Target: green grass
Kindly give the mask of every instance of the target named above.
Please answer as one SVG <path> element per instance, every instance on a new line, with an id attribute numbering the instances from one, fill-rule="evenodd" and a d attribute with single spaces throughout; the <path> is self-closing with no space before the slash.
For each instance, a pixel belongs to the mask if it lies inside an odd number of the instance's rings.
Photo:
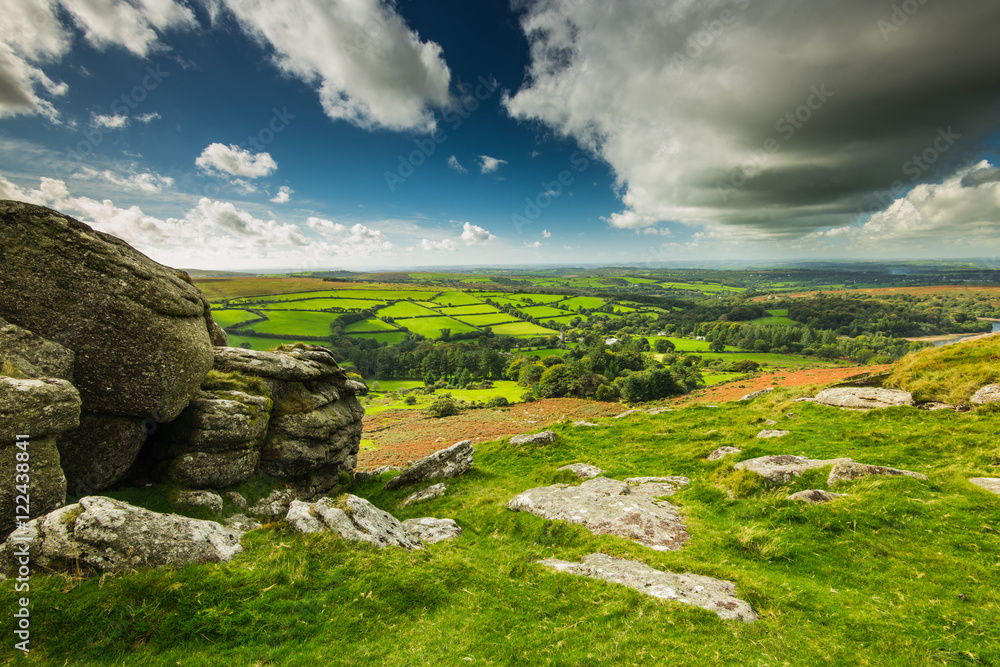
<path id="1" fill-rule="evenodd" d="M 414 318 L 397 321 L 398 326 L 405 327 L 411 331 L 432 339 L 440 337 L 442 328 L 450 329 L 451 333 L 460 333 L 474 331 L 475 328 L 451 318 L 445 317 L 438 317 L 434 318 Z"/>
<path id="2" fill-rule="evenodd" d="M 771 326 L 779 325 L 784 326 L 795 326 L 801 324 L 786 316 L 771 316 L 769 317 L 762 317 L 751 320 L 747 323 L 752 324 L 766 326 L 770 325 Z"/>
<path id="3" fill-rule="evenodd" d="M 267 313 L 268 320 L 254 324 L 251 328 L 258 333 L 269 334 L 281 334 L 293 336 L 310 336 L 325 337 L 331 334 L 330 324 L 339 316 L 336 314 L 299 311 L 272 311 Z"/>
<path id="4" fill-rule="evenodd" d="M 385 331 L 395 331 L 398 329 L 393 325 L 375 318 L 367 318 L 367 319 L 352 323 L 343 328 L 346 333 L 363 332 L 367 333 Z"/>
<path id="5" fill-rule="evenodd" d="M 937 348 L 926 349 L 906 356 L 895 365 L 887 383 L 910 391 L 918 401 L 939 401 L 963 404 L 981 387 L 1000 382 L 1000 335 L 976 341 L 957 343 Z"/>
<path id="6" fill-rule="evenodd" d="M 437 309 L 443 314 L 451 316 L 465 315 L 488 314 L 501 312 L 495 308 L 487 304 L 474 304 L 472 305 L 449 307 L 444 307 Z"/>
<path id="7" fill-rule="evenodd" d="M 656 340 L 665 338 L 674 344 L 676 352 L 708 352 L 710 348 L 711 343 L 707 341 L 701 341 L 685 338 L 681 338 L 666 336 L 646 336 L 650 343 L 651 347 L 654 345 Z M 731 346 L 726 346 L 726 351 L 736 351 L 738 348 Z"/>
<path id="8" fill-rule="evenodd" d="M 451 306 L 468 305 L 481 303 L 479 299 L 465 292 L 456 292 L 446 292 L 433 299 L 435 303 L 446 306 Z"/>
<path id="9" fill-rule="evenodd" d="M 557 332 L 547 328 L 538 326 L 528 322 L 519 322 L 510 324 L 503 324 L 490 327 L 495 334 L 500 335 L 520 337 L 525 337 L 548 336 L 557 334 Z"/>
<path id="10" fill-rule="evenodd" d="M 521 308 L 520 310 L 532 318 L 544 319 L 544 318 L 564 316 L 568 314 L 566 311 L 551 307 L 552 306 L 529 306 Z"/>
<path id="11" fill-rule="evenodd" d="M 235 310 L 231 309 L 225 310 L 219 310 L 213 309 L 211 312 L 213 320 L 220 326 L 224 328 L 235 326 L 241 323 L 259 318 L 257 314 L 244 310 Z"/>
<path id="12" fill-rule="evenodd" d="M 381 317 L 403 318 L 436 315 L 436 311 L 424 307 L 411 302 L 400 301 L 390 306 L 383 308 L 378 311 L 378 315 Z"/>
<path id="13" fill-rule="evenodd" d="M 256 307 L 263 309 L 271 309 L 317 311 L 332 309 L 347 311 L 373 310 L 385 304 L 386 301 L 336 298 L 322 298 L 293 301 L 283 301 L 271 304 L 261 304 Z"/>
<path id="14" fill-rule="evenodd" d="M 281 345 L 293 344 L 297 342 L 302 342 L 314 345 L 322 345 L 322 341 L 312 341 L 288 339 L 271 338 L 271 337 L 246 336 L 230 333 L 228 336 L 228 346 L 233 347 L 242 347 L 242 343 L 249 343 L 251 348 L 255 350 L 269 350 Z"/>
<path id="15" fill-rule="evenodd" d="M 464 535 L 415 552 L 345 542 L 332 534 L 294 535 L 279 524 L 244 535 L 244 552 L 227 564 L 206 563 L 175 570 L 145 570 L 86 580 L 32 573 L 32 653 L 10 664 L 123 666 L 306 665 L 606 665 L 857 665 L 895 667 L 936 664 L 985 665 L 1000 663 L 1000 595 L 995 584 L 1000 554 L 1000 499 L 965 482 L 995 470 L 997 412 L 986 409 L 964 414 L 899 409 L 861 414 L 789 401 L 794 394 L 782 390 L 752 403 L 604 420 L 597 429 L 557 425 L 557 444 L 517 448 L 502 441 L 478 443 L 472 471 L 450 481 L 443 497 L 399 510 L 398 503 L 417 487 L 387 493 L 376 479 L 352 490 L 401 519 L 429 516 L 454 518 Z M 519 491 L 570 479 L 555 468 L 580 460 L 599 465 L 611 476 L 687 475 L 693 482 L 670 499 L 684 518 L 692 539 L 679 551 L 657 552 L 613 536 L 596 536 L 580 527 L 507 510 L 503 505 Z M 535 563 L 545 557 L 575 561 L 597 551 L 675 571 L 728 579 L 762 617 L 754 624 L 722 621 L 713 613 L 673 601 L 657 600 L 622 586 L 553 572 Z M 790 492 L 825 486 L 825 471 L 810 473 L 787 487 L 771 488 L 751 475 L 732 472 L 733 457 L 710 463 L 704 456 L 722 444 L 741 447 L 740 459 L 779 452 L 822 458 L 849 455 L 861 461 L 919 471 L 931 479 L 871 478 L 837 486 L 847 497 L 814 508 L 787 501 Z M 772 441 L 753 438 L 764 418 L 776 418 L 792 435 Z M 10 581 L 0 588 L 0 605 L 13 610 L 17 594 Z"/>
<path id="16" fill-rule="evenodd" d="M 398 380 L 379 381 L 380 391 L 372 394 L 372 401 L 365 406 L 367 415 L 375 415 L 388 410 L 419 410 L 427 408 L 435 399 L 445 394 L 451 394 L 456 400 L 485 403 L 491 398 L 501 396 L 507 399 L 509 403 L 518 403 L 527 389 L 512 381 L 495 381 L 492 389 L 441 389 L 432 394 L 412 393 L 418 402 L 410 406 L 403 402 L 403 397 L 393 398 L 383 397 L 385 393 L 406 388 L 417 388 L 426 386 L 420 381 Z"/>
<path id="17" fill-rule="evenodd" d="M 584 296 L 580 297 L 574 297 L 561 302 L 560 304 L 571 310 L 590 309 L 598 308 L 604 305 L 606 302 L 602 299 L 595 297 L 589 297 Z"/>
<path id="18" fill-rule="evenodd" d="M 779 317 L 788 317 L 788 309 L 771 309 L 766 311 L 772 316 Z"/>

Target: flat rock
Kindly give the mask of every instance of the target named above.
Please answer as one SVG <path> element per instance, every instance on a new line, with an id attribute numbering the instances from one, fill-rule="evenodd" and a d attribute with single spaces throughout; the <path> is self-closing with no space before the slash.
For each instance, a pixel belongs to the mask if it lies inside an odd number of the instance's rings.
<path id="1" fill-rule="evenodd" d="M 778 422 L 774 420 L 770 419 L 766 419 L 764 422 L 765 425 L 772 426 L 777 425 Z"/>
<path id="2" fill-rule="evenodd" d="M 553 431 L 548 430 L 533 434 L 521 434 L 510 437 L 509 443 L 513 445 L 536 444 L 548 444 L 556 441 L 558 435 Z"/>
<path id="3" fill-rule="evenodd" d="M 410 495 L 401 503 L 400 507 L 405 507 L 411 504 L 417 503 L 437 498 L 443 496 L 447 490 L 447 486 L 443 483 L 438 483 Z"/>
<path id="4" fill-rule="evenodd" d="M 585 463 L 574 463 L 557 468 L 557 471 L 568 471 L 576 475 L 582 479 L 588 479 L 602 475 L 605 471 L 593 465 Z"/>
<path id="5" fill-rule="evenodd" d="M 765 429 L 756 434 L 756 438 L 763 439 L 772 438 L 783 437 L 790 434 L 791 432 L 785 430 Z"/>
<path id="6" fill-rule="evenodd" d="M 881 409 L 898 406 L 912 406 L 914 402 L 911 393 L 902 390 L 871 387 L 841 387 L 827 389 L 820 391 L 813 400 L 817 403 L 836 407 L 852 409 Z"/>
<path id="7" fill-rule="evenodd" d="M 591 422 L 584 420 L 580 420 L 573 423 L 574 426 L 579 427 L 594 427 L 599 426 L 599 424 Z"/>
<path id="8" fill-rule="evenodd" d="M 730 454 L 739 454 L 742 450 L 738 448 L 730 446 L 720 446 L 708 455 L 707 460 L 719 460 Z"/>
<path id="9" fill-rule="evenodd" d="M 749 401 L 772 392 L 774 391 L 774 387 L 769 387 L 764 389 L 747 394 L 740 398 L 739 401 Z"/>
<path id="10" fill-rule="evenodd" d="M 226 526 L 243 533 L 248 532 L 255 529 L 260 528 L 262 524 L 258 521 L 243 514 L 235 514 L 227 518 L 226 518 L 224 522 Z"/>
<path id="11" fill-rule="evenodd" d="M 664 407 L 658 407 L 652 408 L 646 410 L 647 413 L 651 415 L 658 415 L 663 413 L 676 411 L 674 408 Z"/>
<path id="12" fill-rule="evenodd" d="M 293 490 L 289 489 L 275 489 L 267 496 L 261 499 L 247 510 L 251 514 L 268 518 L 278 517 L 286 514 L 292 501 L 295 500 L 295 494 Z"/>
<path id="13" fill-rule="evenodd" d="M 776 484 L 787 484 L 807 470 L 836 465 L 838 463 L 855 463 L 852 459 L 846 458 L 823 460 L 810 459 L 802 456 L 780 455 L 769 455 L 739 462 L 734 465 L 734 469 L 745 469 L 756 473 Z"/>
<path id="14" fill-rule="evenodd" d="M 177 567 L 195 563 L 226 562 L 242 551 L 239 531 L 211 521 L 203 521 L 171 514 L 160 514 L 106 497 L 90 496 L 80 499 L 79 503 L 62 507 L 27 524 L 8 539 L 0 548 L 0 569 L 10 571 L 16 562 L 15 552 L 18 536 L 28 539 L 30 559 L 34 567 L 76 572 L 79 567 L 84 573 L 123 572 L 138 568 Z"/>
<path id="15" fill-rule="evenodd" d="M 928 479 L 924 474 L 884 466 L 872 465 L 859 463 L 852 460 L 847 460 L 835 464 L 828 477 L 828 486 L 840 481 L 850 481 L 864 477 L 873 476 L 906 476 L 926 481 Z"/>
<path id="16" fill-rule="evenodd" d="M 32 378 L 56 378 L 72 382 L 75 357 L 73 352 L 60 344 L 53 342 L 0 318 L 0 358 L 14 366 L 22 375 Z"/>
<path id="17" fill-rule="evenodd" d="M 404 520 L 401 524 L 406 531 L 426 545 L 458 537 L 462 534 L 462 530 L 454 520 L 427 517 Z"/>
<path id="18" fill-rule="evenodd" d="M 329 349 L 318 346 L 309 346 L 307 348 L 278 351 L 262 351 L 239 348 L 224 347 L 215 349 L 214 366 L 217 370 L 228 372 L 234 371 L 248 375 L 269 378 L 289 382 L 301 382 L 317 380 L 335 374 L 342 377 L 345 386 L 348 381 L 346 374 L 338 364 Z"/>
<path id="19" fill-rule="evenodd" d="M 970 478 L 969 482 L 993 493 L 1000 495 L 1000 478 Z"/>
<path id="20" fill-rule="evenodd" d="M 401 472 L 405 470 L 405 467 L 389 465 L 384 465 L 369 471 L 355 471 L 355 480 L 359 482 L 365 482 L 377 478 L 386 472 Z"/>
<path id="21" fill-rule="evenodd" d="M 439 478 L 454 478 L 464 473 L 473 465 L 474 457 L 474 449 L 471 440 L 463 440 L 447 448 L 434 453 L 416 462 L 405 470 L 398 476 L 388 481 L 383 487 L 387 490 L 394 490 L 407 485 Z"/>
<path id="22" fill-rule="evenodd" d="M 692 573 L 677 574 L 667 571 L 658 570 L 638 561 L 616 558 L 600 553 L 594 553 L 585 557 L 581 564 L 554 559 L 537 561 L 542 565 L 558 571 L 606 581 L 626 586 L 647 595 L 666 600 L 673 600 L 710 610 L 724 620 L 737 620 L 749 623 L 756 621 L 758 617 L 748 603 L 736 597 L 736 586 L 730 582 Z"/>
<path id="23" fill-rule="evenodd" d="M 982 387 L 970 398 L 970 402 L 974 404 L 987 404 L 1000 402 L 1000 384 L 993 384 Z"/>
<path id="24" fill-rule="evenodd" d="M 223 499 L 218 493 L 208 490 L 196 490 L 194 491 L 181 491 L 177 493 L 174 499 L 174 505 L 178 507 L 207 507 L 217 513 L 221 512 L 223 505 Z"/>
<path id="25" fill-rule="evenodd" d="M 789 496 L 789 500 L 811 504 L 820 504 L 832 501 L 840 497 L 846 497 L 846 494 L 838 494 L 823 490 L 807 490 L 796 493 Z"/>
<path id="26" fill-rule="evenodd" d="M 652 496 L 639 492 L 633 492 L 633 487 L 624 482 L 597 476 L 577 486 L 561 484 L 530 489 L 520 494 L 507 503 L 507 508 L 513 511 L 525 511 L 547 519 L 564 521 L 582 525 L 595 534 L 617 535 L 660 551 L 680 549 L 689 538 L 683 520 L 674 506 L 665 501 L 654 501 Z"/>
<path id="27" fill-rule="evenodd" d="M 364 499 L 349 494 L 339 499 L 322 498 L 312 505 L 299 501 L 292 501 L 286 519 L 292 529 L 304 533 L 334 531 L 347 540 L 369 543 L 381 548 L 397 546 L 410 550 L 422 548 L 423 544 L 420 539 L 409 533 L 395 517 L 379 509 Z"/>
<path id="28" fill-rule="evenodd" d="M 640 412 L 640 410 L 636 409 L 631 409 L 612 417 L 615 419 L 620 419 L 635 413 Z"/>
<path id="29" fill-rule="evenodd" d="M 690 479 L 682 476 L 650 477 L 643 477 L 625 478 L 625 483 L 629 485 L 633 493 L 645 495 L 654 498 L 672 495 L 683 486 L 690 485 Z"/>

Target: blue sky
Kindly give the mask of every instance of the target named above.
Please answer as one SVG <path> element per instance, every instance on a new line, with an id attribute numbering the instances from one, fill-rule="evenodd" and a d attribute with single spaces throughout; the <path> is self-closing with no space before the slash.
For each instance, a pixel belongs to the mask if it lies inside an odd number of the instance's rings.
<path id="1" fill-rule="evenodd" d="M 246 270 L 658 262 L 717 259 L 992 257 L 1000 245 L 1000 171 L 995 166 L 1000 109 L 1000 48 L 994 38 L 1000 11 L 994 2 L 882 4 L 859 0 L 809 5 L 772 0 L 720 2 L 537 0 L 465 2 L 454 0 L 65 0 L 11 0 L 0 34 L 0 196 L 46 204 L 121 237 L 158 261 L 180 267 Z"/>

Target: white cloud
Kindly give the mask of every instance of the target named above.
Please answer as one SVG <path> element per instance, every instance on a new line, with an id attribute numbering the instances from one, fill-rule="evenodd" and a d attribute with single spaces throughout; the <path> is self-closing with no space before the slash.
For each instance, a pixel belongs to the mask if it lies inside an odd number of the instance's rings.
<path id="1" fill-rule="evenodd" d="M 305 246 L 311 242 L 304 236 L 298 226 L 290 224 L 280 224 L 273 220 L 263 220 L 255 217 L 247 211 L 238 209 L 232 202 L 215 201 L 208 198 L 200 198 L 196 207 L 185 216 L 185 221 L 198 225 L 216 229 L 251 240 L 254 245 L 264 246 L 269 244 Z"/>
<path id="2" fill-rule="evenodd" d="M 84 178 L 99 179 L 127 190 L 143 192 L 153 194 L 172 187 L 174 182 L 173 178 L 160 175 L 154 172 L 146 172 L 138 173 L 133 171 L 123 174 L 116 173 L 110 170 L 99 171 L 85 166 L 81 170 L 79 176 Z"/>
<path id="3" fill-rule="evenodd" d="M 294 190 L 288 186 L 280 186 L 277 194 L 269 200 L 273 203 L 286 203 L 290 201 L 290 195 L 294 193 Z"/>
<path id="4" fill-rule="evenodd" d="M 237 19 L 245 31 L 274 51 L 274 63 L 284 72 L 316 87 L 325 113 L 334 120 L 345 120 L 364 129 L 380 128 L 427 131 L 435 128 L 432 109 L 448 107 L 452 102 L 449 87 L 451 74 L 438 43 L 423 41 L 409 28 L 390 2 L 382 0 L 219 0 Z"/>
<path id="5" fill-rule="evenodd" d="M 0 7 L 3 20 L 0 24 L 0 117 L 19 114 L 40 114 L 58 122 L 58 114 L 51 101 L 38 96 L 43 91 L 50 96 L 64 95 L 69 88 L 66 84 L 52 81 L 41 68 L 59 62 L 70 50 L 73 39 L 73 29 L 62 21 L 63 16 L 68 17 L 83 34 L 85 40 L 98 49 L 120 46 L 143 58 L 161 46 L 157 31 L 194 28 L 196 24 L 193 12 L 182 3 L 170 0 L 63 0 L 5 0 Z"/>
<path id="6" fill-rule="evenodd" d="M 429 252 L 453 252 L 458 250 L 458 245 L 455 241 L 448 239 L 433 241 L 425 238 L 420 241 L 420 245 L 423 250 Z"/>
<path id="7" fill-rule="evenodd" d="M 128 126 L 129 122 L 129 117 L 121 114 L 109 115 L 94 114 L 92 117 L 92 125 L 99 128 L 108 129 L 122 129 Z"/>
<path id="8" fill-rule="evenodd" d="M 234 145 L 227 146 L 220 143 L 213 143 L 204 149 L 200 156 L 196 159 L 195 164 L 210 174 L 224 173 L 229 175 L 250 178 L 256 178 L 268 176 L 277 169 L 277 165 L 269 153 L 265 152 L 252 154 L 247 150 Z"/>
<path id="9" fill-rule="evenodd" d="M 460 164 L 455 155 L 451 155 L 448 159 L 447 163 L 450 168 L 460 173 L 468 173 L 468 169 L 467 169 Z"/>
<path id="10" fill-rule="evenodd" d="M 542 247 L 542 243 L 540 241 L 536 241 L 532 243 L 525 242 L 524 247 L 526 248 L 538 248 Z"/>
<path id="11" fill-rule="evenodd" d="M 1000 180 L 988 176 L 995 169 L 987 160 L 959 171 L 939 184 L 922 184 L 915 187 L 884 210 L 874 214 L 860 226 L 843 226 L 812 233 L 810 239 L 848 239 L 852 246 L 884 251 L 878 254 L 889 254 L 901 244 L 908 244 L 931 252 L 944 246 L 962 246 L 973 248 L 995 244 L 1000 237 Z"/>
<path id="12" fill-rule="evenodd" d="M 463 230 L 461 238 L 467 246 L 485 244 L 497 237 L 480 226 L 474 225 L 466 221 L 463 225 Z"/>
<path id="13" fill-rule="evenodd" d="M 241 178 L 234 178 L 230 180 L 230 184 L 235 188 L 238 193 L 243 194 L 254 194 L 259 192 L 259 188 L 251 182 Z"/>
<path id="14" fill-rule="evenodd" d="M 553 235 L 547 230 L 543 230 L 542 233 L 542 237 L 545 238 L 549 238 Z"/>
<path id="15" fill-rule="evenodd" d="M 480 156 L 481 173 L 486 174 L 496 172 L 499 168 L 501 164 L 507 164 L 507 161 L 500 159 L 484 155 Z"/>
<path id="16" fill-rule="evenodd" d="M 150 113 L 141 114 L 136 116 L 136 120 L 144 124 L 148 124 L 154 120 L 158 120 L 163 117 L 157 112 L 148 112 Z"/>
<path id="17" fill-rule="evenodd" d="M 385 255 L 391 253 L 393 245 L 385 236 L 383 232 L 359 223 L 349 226 L 333 221 L 316 217 L 309 217 L 307 221 L 307 226 L 316 231 L 329 242 L 325 247 L 325 252 L 341 256 L 352 257 L 367 257 L 375 255 Z"/>

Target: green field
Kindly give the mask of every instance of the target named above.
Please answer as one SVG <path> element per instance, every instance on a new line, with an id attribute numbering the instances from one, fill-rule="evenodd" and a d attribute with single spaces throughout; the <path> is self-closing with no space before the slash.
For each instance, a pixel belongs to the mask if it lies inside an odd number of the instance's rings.
<path id="1" fill-rule="evenodd" d="M 231 327 L 250 320 L 259 319 L 259 316 L 254 313 L 244 310 L 219 310 L 213 309 L 211 313 L 213 320 L 223 328 Z"/>
<path id="2" fill-rule="evenodd" d="M 348 333 L 363 332 L 396 331 L 398 327 L 375 318 L 369 318 L 353 323 L 344 327 L 344 331 Z"/>
<path id="3" fill-rule="evenodd" d="M 654 345 L 656 340 L 665 338 L 674 344 L 676 352 L 708 352 L 710 348 L 711 343 L 707 341 L 700 341 L 686 338 L 655 336 L 647 336 L 651 347 Z M 736 351 L 739 349 L 731 346 L 726 346 L 725 351 Z"/>
<path id="4" fill-rule="evenodd" d="M 402 342 L 406 336 L 405 332 L 399 331 L 391 331 L 393 332 L 373 333 L 352 333 L 349 335 L 353 338 L 364 339 L 373 339 L 381 343 L 386 343 L 390 345 L 394 345 Z"/>
<path id="5" fill-rule="evenodd" d="M 541 306 L 529 306 L 519 309 L 530 317 L 539 319 L 553 317 L 558 317 L 567 315 L 567 311 L 543 305 Z"/>
<path id="6" fill-rule="evenodd" d="M 485 314 L 500 312 L 497 309 L 487 304 L 474 304 L 472 305 L 449 307 L 442 307 L 437 309 L 441 313 L 450 316 Z"/>
<path id="7" fill-rule="evenodd" d="M 389 410 L 422 410 L 439 397 L 445 394 L 451 394 L 453 398 L 460 401 L 485 403 L 493 397 L 502 396 L 510 403 L 519 403 L 526 389 L 512 381 L 494 381 L 492 389 L 441 389 L 432 394 L 411 393 L 418 401 L 412 405 L 407 405 L 401 396 L 395 399 L 383 398 L 381 394 L 406 388 L 418 388 L 426 386 L 420 381 L 398 380 L 379 381 L 380 390 L 371 394 L 373 400 L 365 406 L 367 415 L 374 415 Z"/>
<path id="8" fill-rule="evenodd" d="M 322 342 L 308 340 L 298 341 L 294 339 L 282 339 L 266 337 L 250 336 L 229 333 L 228 336 L 228 347 L 242 347 L 242 343 L 249 343 L 251 349 L 264 351 L 272 349 L 280 345 L 291 345 L 298 342 L 305 343 L 312 345 L 322 345 Z"/>
<path id="9" fill-rule="evenodd" d="M 295 301 L 283 301 L 279 303 L 267 304 L 260 304 L 257 308 L 268 310 L 274 309 L 319 311 L 331 309 L 336 309 L 344 311 L 373 310 L 385 304 L 385 301 L 368 300 L 337 298 L 320 298 Z"/>
<path id="10" fill-rule="evenodd" d="M 462 333 L 476 330 L 475 327 L 470 326 L 452 318 L 444 317 L 436 317 L 434 318 L 415 318 L 397 321 L 397 325 L 424 336 L 431 339 L 435 339 L 441 336 L 441 329 L 447 328 L 453 333 Z"/>
<path id="11" fill-rule="evenodd" d="M 698 291 L 707 293 L 728 292 L 738 292 L 745 291 L 746 288 L 734 287 L 712 283 L 692 283 L 670 282 L 658 283 L 662 287 L 669 289 L 692 291 Z"/>
<path id="12" fill-rule="evenodd" d="M 478 299 L 468 293 L 455 291 L 457 292 L 446 292 L 433 299 L 435 303 L 446 306 L 455 306 L 475 304 L 481 303 Z"/>
<path id="13" fill-rule="evenodd" d="M 749 321 L 750 324 L 765 326 L 795 326 L 800 324 L 786 316 L 773 316 L 767 317 L 757 318 Z"/>
<path id="14" fill-rule="evenodd" d="M 331 335 L 330 325 L 339 315 L 331 313 L 320 313 L 300 311 L 274 311 L 268 313 L 268 320 L 254 324 L 251 328 L 258 333 L 283 334 L 293 336 L 307 336 L 326 337 Z"/>
<path id="15" fill-rule="evenodd" d="M 531 337 L 557 335 L 555 331 L 526 322 L 517 322 L 517 323 L 497 325 L 490 328 L 497 335 L 501 335 L 519 337 Z"/>
<path id="16" fill-rule="evenodd" d="M 390 306 L 383 308 L 378 311 L 378 315 L 381 317 L 404 318 L 437 315 L 435 311 L 412 302 L 400 301 Z"/>
<path id="17" fill-rule="evenodd" d="M 516 317 L 502 313 L 497 312 L 492 314 L 457 316 L 461 321 L 477 327 L 486 327 L 504 323 L 519 322 Z"/>
<path id="18" fill-rule="evenodd" d="M 523 352 L 525 355 L 539 358 L 543 358 L 551 356 L 562 356 L 568 351 L 556 348 L 545 348 L 543 349 L 531 350 Z"/>
<path id="19" fill-rule="evenodd" d="M 561 305 L 571 310 L 590 309 L 598 308 L 602 306 L 606 303 L 603 299 L 592 297 L 583 296 L 581 297 L 574 297 L 561 302 Z"/>

